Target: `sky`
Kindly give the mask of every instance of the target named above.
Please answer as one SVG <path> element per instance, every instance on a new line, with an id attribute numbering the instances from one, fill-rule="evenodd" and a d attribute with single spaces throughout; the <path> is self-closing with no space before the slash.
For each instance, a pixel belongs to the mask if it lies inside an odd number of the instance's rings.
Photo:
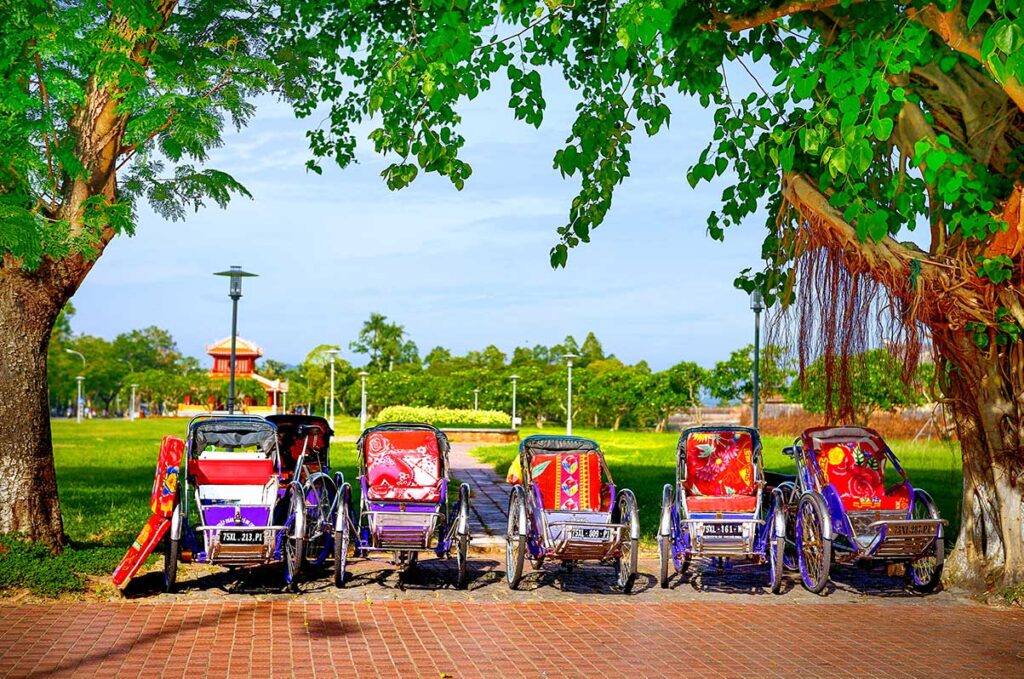
<path id="1" fill-rule="evenodd" d="M 459 354 L 493 344 L 510 354 L 517 345 L 555 344 L 571 333 L 579 342 L 593 330 L 607 351 L 630 364 L 644 359 L 656 370 L 687 360 L 709 366 L 752 340 L 752 318 L 746 295 L 731 284 L 741 268 L 757 267 L 764 221 L 760 216 L 727 232 L 724 244 L 706 237 L 705 216 L 717 207 L 721 186 L 702 184 L 691 190 L 684 175 L 713 134 L 712 114 L 692 100 L 676 98 L 670 128 L 650 140 L 638 129 L 632 150 L 631 176 L 618 188 L 609 217 L 592 235 L 592 242 L 571 251 L 567 269 L 551 270 L 548 255 L 578 187 L 578 178 L 562 178 L 551 159 L 569 133 L 576 101 L 574 94 L 555 81 L 545 83 L 546 117 L 539 131 L 515 119 L 507 106 L 508 90 L 500 85 L 462 108 L 467 144 L 462 154 L 475 171 L 461 192 L 441 178 L 421 174 L 409 189 L 390 192 L 379 175 L 386 161 L 374 155 L 363 134 L 358 164 L 343 171 L 325 164 L 322 177 L 306 171 L 308 120 L 296 120 L 287 104 L 264 98 L 252 123 L 212 153 L 209 166 L 229 172 L 249 189 L 254 198 L 236 198 L 223 210 L 213 205 L 172 224 L 142 206 L 136 236 L 116 238 L 74 297 L 73 330 L 110 338 L 123 331 L 154 325 L 170 329 L 183 353 L 205 359 L 205 345 L 231 334 L 227 280 L 210 275 L 236 264 L 260 275 L 243 282 L 238 334 L 263 346 L 266 358 L 297 364 L 316 344 L 337 344 L 355 365 L 365 360 L 347 349 L 371 311 L 402 324 L 423 355 L 439 344 Z"/>

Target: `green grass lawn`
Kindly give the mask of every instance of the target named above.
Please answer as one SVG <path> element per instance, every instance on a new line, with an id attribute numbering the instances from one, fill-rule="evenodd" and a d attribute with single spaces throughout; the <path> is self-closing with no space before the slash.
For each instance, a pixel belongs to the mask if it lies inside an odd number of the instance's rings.
<path id="1" fill-rule="evenodd" d="M 674 458 L 679 433 L 631 432 L 574 428 L 574 434 L 594 439 L 600 444 L 606 455 L 607 463 L 618 487 L 632 489 L 638 500 L 642 530 L 645 537 L 653 537 L 658 519 L 663 485 L 674 481 Z M 895 440 L 888 442 L 905 468 L 912 483 L 932 494 L 943 516 L 951 522 L 947 534 L 954 538 L 958 529 L 962 478 L 959 444 L 954 442 L 924 441 L 915 442 Z M 782 448 L 792 443 L 792 439 L 783 437 L 766 437 L 762 440 L 766 470 L 784 473 L 795 473 L 794 461 L 782 454 Z M 518 445 L 512 444 L 500 446 L 483 446 L 472 451 L 476 457 L 490 464 L 503 476 L 517 453 Z M 560 429 L 549 427 L 544 429 L 524 428 L 521 436 L 540 433 L 556 434 L 563 433 Z"/>
<path id="2" fill-rule="evenodd" d="M 52 427 L 58 487 L 69 548 L 55 559 L 48 552 L 0 535 L 0 589 L 27 587 L 35 593 L 50 596 L 81 589 L 86 585 L 82 575 L 111 573 L 150 515 L 149 500 L 160 441 L 167 433 L 184 437 L 188 419 L 156 418 L 133 421 L 91 419 L 77 425 L 73 420 L 53 420 Z M 346 479 L 355 479 L 355 448 L 353 443 L 336 443 L 332 448 L 333 469 L 344 472 Z M 358 435 L 358 418 L 335 418 L 341 437 Z"/>

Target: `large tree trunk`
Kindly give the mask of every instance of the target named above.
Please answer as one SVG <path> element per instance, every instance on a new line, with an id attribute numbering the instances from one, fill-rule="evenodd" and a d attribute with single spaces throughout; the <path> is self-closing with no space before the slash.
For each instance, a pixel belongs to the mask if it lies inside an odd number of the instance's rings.
<path id="1" fill-rule="evenodd" d="M 56 551 L 62 547 L 64 538 L 54 465 L 49 416 L 47 373 L 47 350 L 54 322 L 69 294 L 53 285 L 44 272 L 27 273 L 10 266 L 0 266 L 0 532 L 16 532 L 46 544 Z"/>
<path id="2" fill-rule="evenodd" d="M 964 336 L 952 350 L 959 357 L 955 365 L 950 361 L 949 379 L 944 388 L 962 448 L 964 476 L 962 522 L 957 544 L 947 563 L 947 576 L 953 582 L 977 590 L 1024 583 L 1024 458 L 1020 399 L 1024 397 L 1019 361 L 1021 350 L 1018 346 L 1002 352 L 987 352 L 976 349 L 971 339 Z"/>

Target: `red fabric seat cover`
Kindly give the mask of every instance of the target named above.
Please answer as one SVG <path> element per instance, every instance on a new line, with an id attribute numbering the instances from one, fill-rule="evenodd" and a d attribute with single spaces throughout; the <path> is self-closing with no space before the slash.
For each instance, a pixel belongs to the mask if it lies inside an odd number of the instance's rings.
<path id="1" fill-rule="evenodd" d="M 818 464 L 826 480 L 837 492 L 846 510 L 905 510 L 909 508 L 909 491 L 903 483 L 887 494 L 885 487 L 885 454 L 877 445 L 867 441 L 849 442 L 836 442 L 830 441 L 815 447 Z"/>
<path id="2" fill-rule="evenodd" d="M 738 495 L 716 496 L 688 495 L 686 501 L 686 505 L 689 512 L 731 512 L 754 513 L 758 501 L 756 495 Z"/>
<path id="3" fill-rule="evenodd" d="M 365 445 L 365 455 L 368 496 L 370 500 L 387 501 L 439 502 L 441 495 L 441 479 L 440 456 L 436 435 L 431 431 L 411 430 L 373 432 L 367 438 Z"/>
<path id="4" fill-rule="evenodd" d="M 575 511 L 579 510 L 590 511 L 602 509 L 602 491 L 600 459 L 596 452 L 570 453 L 545 453 L 533 455 L 531 465 L 531 477 L 539 489 L 544 510 Z"/>
<path id="5" fill-rule="evenodd" d="M 268 459 L 243 459 L 235 460 L 213 459 L 189 461 L 189 471 L 194 476 L 197 483 L 201 485 L 265 485 L 274 474 L 274 466 L 272 461 Z"/>
<path id="6" fill-rule="evenodd" d="M 725 429 L 718 431 L 700 431 L 689 434 L 686 441 L 686 472 L 684 489 L 687 495 L 688 506 L 692 507 L 695 497 L 706 496 L 721 498 L 735 495 L 752 497 L 756 503 L 756 489 L 754 484 L 753 441 L 749 432 Z"/>

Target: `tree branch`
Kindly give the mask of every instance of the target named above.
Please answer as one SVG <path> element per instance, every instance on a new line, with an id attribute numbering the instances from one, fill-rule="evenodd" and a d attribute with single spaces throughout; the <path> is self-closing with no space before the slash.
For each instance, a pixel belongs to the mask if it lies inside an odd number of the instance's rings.
<path id="1" fill-rule="evenodd" d="M 1020 110 L 1024 112 L 1024 83 L 1014 75 L 1009 73 L 1001 80 L 991 70 L 983 58 L 981 52 L 982 36 L 967 29 L 965 19 L 958 4 L 953 10 L 943 12 L 931 4 L 920 10 L 908 9 L 907 15 L 937 35 L 953 50 L 971 57 L 980 62 L 992 78 L 1001 84 L 1005 92 L 1014 102 Z"/>
<path id="2" fill-rule="evenodd" d="M 790 0 L 779 5 L 766 7 L 744 14 L 731 14 L 719 12 L 712 6 L 710 13 L 715 22 L 726 26 L 731 32 L 739 32 L 770 23 L 787 16 L 798 13 L 819 11 L 839 4 L 841 0 Z"/>

